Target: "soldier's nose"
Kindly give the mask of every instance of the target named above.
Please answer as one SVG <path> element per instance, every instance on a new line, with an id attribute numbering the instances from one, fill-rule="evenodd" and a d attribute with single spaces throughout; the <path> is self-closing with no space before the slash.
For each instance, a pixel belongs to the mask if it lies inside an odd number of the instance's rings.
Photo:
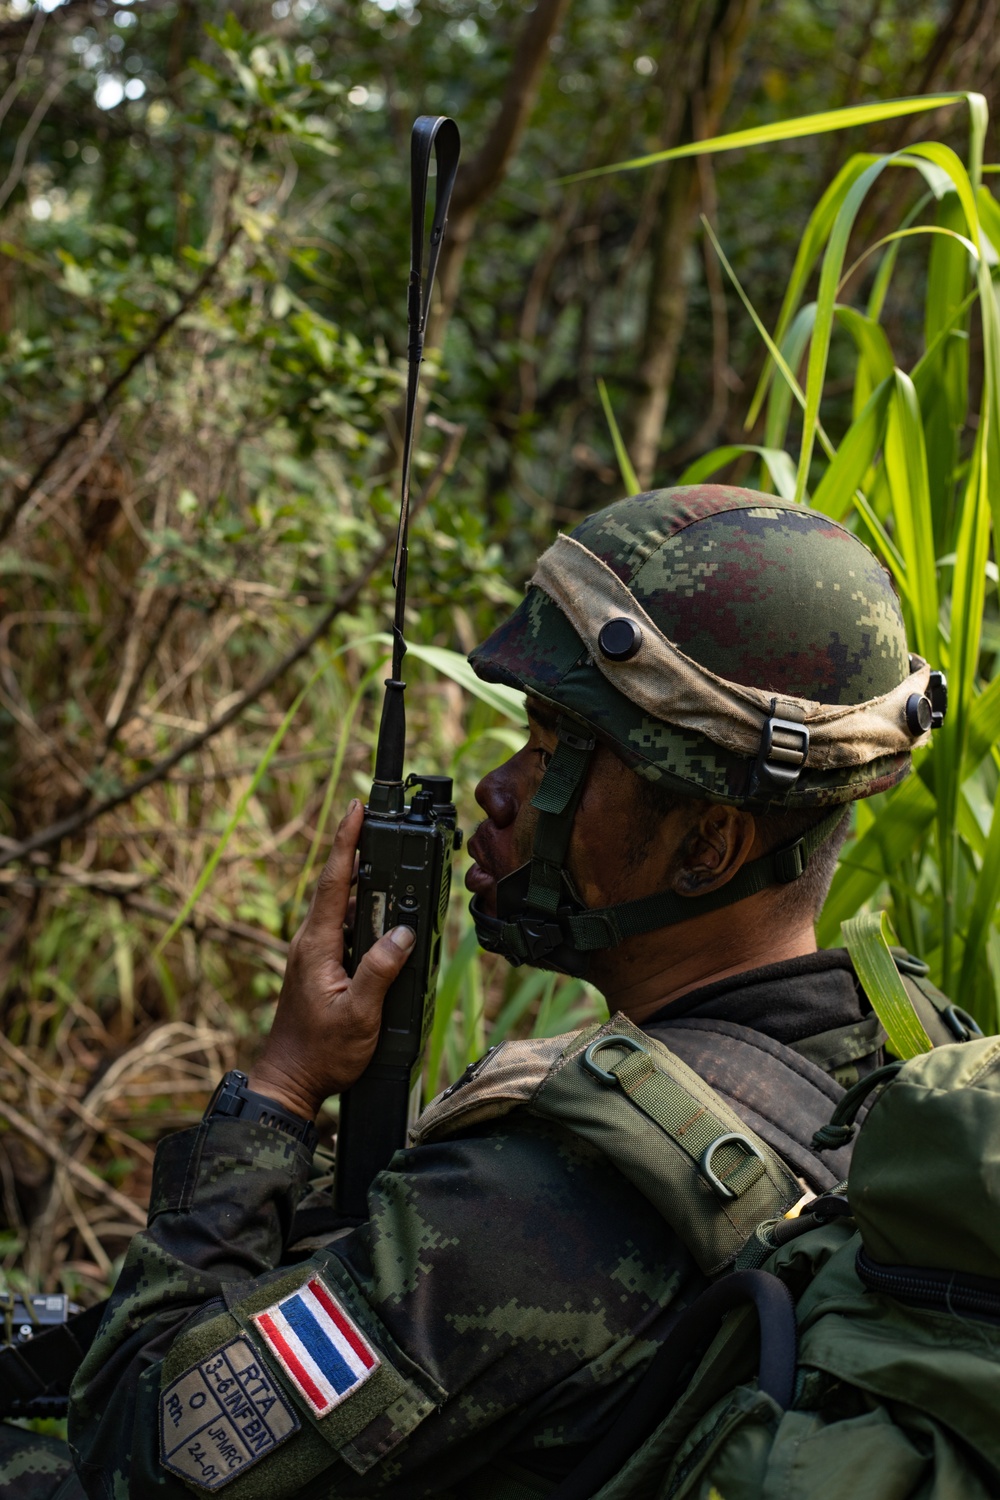
<path id="1" fill-rule="evenodd" d="M 509 762 L 488 773 L 478 784 L 475 791 L 476 801 L 496 827 L 503 828 L 512 824 L 517 814 L 519 803 L 513 778 L 508 771 Z"/>

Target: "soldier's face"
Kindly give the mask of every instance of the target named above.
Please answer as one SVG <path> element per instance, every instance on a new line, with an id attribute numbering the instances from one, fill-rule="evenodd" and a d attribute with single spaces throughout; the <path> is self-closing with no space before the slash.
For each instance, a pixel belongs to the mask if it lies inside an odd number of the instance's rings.
<path id="1" fill-rule="evenodd" d="M 685 810 L 675 819 L 669 815 L 652 840 L 648 837 L 648 815 L 640 805 L 637 778 L 609 749 L 597 745 L 574 820 L 566 867 L 586 907 L 616 904 L 663 888 L 674 866 L 689 818 Z M 486 914 L 494 915 L 496 882 L 525 864 L 531 857 L 537 814 L 531 803 L 557 744 L 555 714 L 538 700 L 528 698 L 529 736 L 523 748 L 481 780 L 475 795 L 486 816 L 467 846 L 475 862 L 466 875 L 466 887 L 478 896 Z"/>

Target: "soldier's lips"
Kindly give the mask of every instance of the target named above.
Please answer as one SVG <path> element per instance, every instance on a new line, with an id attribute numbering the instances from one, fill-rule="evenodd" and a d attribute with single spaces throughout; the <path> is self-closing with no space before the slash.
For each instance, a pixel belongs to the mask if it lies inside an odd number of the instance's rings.
<path id="1" fill-rule="evenodd" d="M 490 872 L 478 863 L 474 863 L 465 874 L 465 884 L 467 889 L 474 894 L 484 893 L 492 889 L 495 884 L 495 878 Z"/>

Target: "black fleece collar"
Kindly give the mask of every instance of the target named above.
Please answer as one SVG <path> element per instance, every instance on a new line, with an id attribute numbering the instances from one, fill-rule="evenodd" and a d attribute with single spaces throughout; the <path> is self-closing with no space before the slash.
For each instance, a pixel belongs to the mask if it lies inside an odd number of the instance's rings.
<path id="1" fill-rule="evenodd" d="M 643 1028 L 693 1016 L 726 1021 L 748 1027 L 786 1044 L 858 1021 L 869 1011 L 868 1001 L 861 996 L 847 950 L 830 949 L 749 970 L 691 991 L 644 1020 Z"/>

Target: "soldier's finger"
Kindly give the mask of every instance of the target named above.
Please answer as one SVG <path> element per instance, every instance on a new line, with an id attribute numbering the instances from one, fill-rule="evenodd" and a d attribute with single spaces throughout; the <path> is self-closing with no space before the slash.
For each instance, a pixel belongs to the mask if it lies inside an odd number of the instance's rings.
<path id="1" fill-rule="evenodd" d="M 363 820 L 363 808 L 361 802 L 354 798 L 338 827 L 329 857 L 319 877 L 309 916 L 331 932 L 341 932 L 347 911 L 358 840 Z"/>
<path id="2" fill-rule="evenodd" d="M 409 927 L 399 926 L 383 937 L 365 954 L 358 966 L 351 983 L 352 1009 L 359 1023 L 359 1029 L 377 1032 L 382 1007 L 388 988 L 401 970 L 415 944 L 415 933 Z"/>

